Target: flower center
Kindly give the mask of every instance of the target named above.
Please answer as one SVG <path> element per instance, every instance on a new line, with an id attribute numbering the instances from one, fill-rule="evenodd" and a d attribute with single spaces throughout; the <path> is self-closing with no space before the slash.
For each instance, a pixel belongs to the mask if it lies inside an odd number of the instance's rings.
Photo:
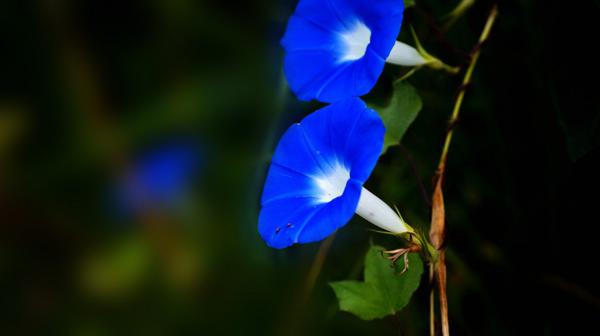
<path id="1" fill-rule="evenodd" d="M 314 178 L 315 184 L 319 189 L 320 193 L 320 197 L 318 197 L 318 203 L 327 203 L 343 194 L 347 183 L 350 178 L 349 171 L 344 167 L 338 163 L 328 174 Z"/>
<path id="2" fill-rule="evenodd" d="M 371 32 L 369 28 L 364 24 L 360 21 L 356 21 L 352 29 L 341 34 L 341 40 L 345 48 L 343 53 L 340 58 L 341 62 L 357 60 L 363 57 L 370 42 L 371 36 Z"/>

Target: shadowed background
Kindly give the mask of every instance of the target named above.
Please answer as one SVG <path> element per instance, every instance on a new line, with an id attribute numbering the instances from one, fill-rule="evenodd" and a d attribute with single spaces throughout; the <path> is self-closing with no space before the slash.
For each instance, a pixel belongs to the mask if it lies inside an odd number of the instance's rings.
<path id="1" fill-rule="evenodd" d="M 267 248 L 256 231 L 260 194 L 270 155 L 280 134 L 289 126 L 320 105 L 298 102 L 287 89 L 281 69 L 282 49 L 277 45 L 296 2 L 290 1 L 5 1 L 0 4 L 0 315 L 1 335 L 228 334 L 286 335 L 327 334 L 383 334 L 422 335 L 427 333 L 427 285 L 425 280 L 406 310 L 394 317 L 367 323 L 339 310 L 328 281 L 360 278 L 363 258 L 371 239 L 391 248 L 395 241 L 369 231 L 370 225 L 357 217 L 335 235 L 318 275 L 309 271 L 321 244 L 310 244 L 279 251 Z M 555 335 L 588 333 L 600 313 L 595 236 L 600 164 L 600 109 L 597 97 L 598 53 L 591 48 L 596 38 L 599 1 L 572 3 L 521 1 L 501 1 L 498 21 L 477 65 L 450 151 L 446 184 L 449 301 L 452 332 L 458 335 Z M 423 98 L 423 109 L 403 140 L 403 148 L 393 147 L 381 159 L 366 187 L 401 209 L 408 222 L 426 230 L 429 212 L 413 168 L 429 190 L 459 78 L 423 69 L 409 79 Z M 428 50 L 451 64 L 463 65 L 482 28 L 492 2 L 480 0 L 445 34 L 437 29 L 456 2 L 417 1 L 417 6 L 406 11 L 405 28 L 410 21 Z M 383 104 L 391 92 L 391 82 L 406 70 L 388 65 L 377 87 L 365 98 Z M 412 41 L 406 28 L 400 40 Z"/>

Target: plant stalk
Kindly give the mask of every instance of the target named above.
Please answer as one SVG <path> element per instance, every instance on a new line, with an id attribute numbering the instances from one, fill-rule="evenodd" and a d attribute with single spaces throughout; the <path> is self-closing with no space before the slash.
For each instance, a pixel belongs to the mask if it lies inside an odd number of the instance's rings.
<path id="1" fill-rule="evenodd" d="M 430 288 L 429 299 L 429 324 L 430 336 L 435 336 L 435 319 L 436 321 L 435 314 L 435 288 L 434 281 L 435 271 L 433 261 L 429 265 L 429 284 Z"/>
<path id="2" fill-rule="evenodd" d="M 489 34 L 497 16 L 497 5 L 494 5 L 489 15 L 485 26 L 481 34 L 478 42 L 471 55 L 471 59 L 459 90 L 451 116 L 449 122 L 450 127 L 446 135 L 444 144 L 438 167 L 438 170 L 445 167 L 449 148 L 453 134 L 453 127 L 458 119 L 461 106 L 464 99 L 465 92 L 467 87 L 470 82 L 474 69 L 480 55 L 480 46 L 488 39 Z"/>
<path id="3" fill-rule="evenodd" d="M 439 252 L 436 262 L 433 264 L 435 268 L 435 276 L 438 286 L 439 301 L 441 320 L 441 328 L 443 336 L 450 336 L 449 330 L 448 305 L 446 289 L 446 270 L 444 245 L 445 227 L 445 210 L 443 192 L 443 182 L 445 174 L 446 163 L 449 149 L 452 139 L 454 126 L 458 120 L 460 111 L 467 86 L 470 82 L 474 69 L 480 54 L 480 48 L 484 42 L 488 39 L 491 29 L 497 16 L 497 5 L 494 5 L 488 17 L 485 25 L 478 42 L 472 52 L 469 64 L 466 71 L 461 85 L 459 88 L 453 109 L 449 121 L 449 127 L 445 138 L 443 147 L 438 166 L 434 178 L 435 183 L 433 195 L 431 227 L 430 230 L 430 237 L 432 244 Z"/>

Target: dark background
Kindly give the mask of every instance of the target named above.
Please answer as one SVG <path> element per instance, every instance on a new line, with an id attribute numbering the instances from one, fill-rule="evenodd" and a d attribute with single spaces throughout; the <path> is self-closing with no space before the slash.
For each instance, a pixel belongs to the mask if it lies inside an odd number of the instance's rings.
<path id="1" fill-rule="evenodd" d="M 307 295 L 308 272 L 320 244 L 307 244 L 280 251 L 267 248 L 256 231 L 260 191 L 271 152 L 281 132 L 319 105 L 298 102 L 287 90 L 281 69 L 282 50 L 277 45 L 295 2 L 285 1 L 1 1 L 0 6 L 0 329 L 1 335 L 244 334 L 380 334 L 427 335 L 427 284 L 424 280 L 408 308 L 395 317 L 367 322 L 339 310 L 328 281 L 360 278 L 362 259 L 371 239 L 390 248 L 395 243 L 370 231 L 368 224 L 358 217 L 337 233 L 312 291 Z M 600 107 L 598 101 L 598 22 L 600 2 L 594 1 L 500 1 L 498 21 L 476 67 L 450 152 L 445 196 L 447 204 L 448 283 L 452 332 L 457 335 L 571 335 L 595 333 L 600 315 L 597 248 L 600 154 Z M 409 154 L 428 191 L 460 77 L 423 69 L 409 79 L 422 96 L 424 108 L 403 139 L 404 151 L 396 146 L 383 156 L 366 186 L 389 203 L 398 205 L 410 223 L 425 230 L 429 212 L 405 152 Z M 407 27 L 412 23 L 426 48 L 450 64 L 463 65 L 483 26 L 492 2 L 479 0 L 446 34 L 436 30 L 457 1 L 417 0 L 417 7 L 407 10 L 401 41 L 411 41 Z M 384 101 L 391 91 L 391 81 L 407 70 L 388 65 L 378 85 L 366 99 Z M 139 191 L 135 186 L 158 175 L 165 184 Z"/>

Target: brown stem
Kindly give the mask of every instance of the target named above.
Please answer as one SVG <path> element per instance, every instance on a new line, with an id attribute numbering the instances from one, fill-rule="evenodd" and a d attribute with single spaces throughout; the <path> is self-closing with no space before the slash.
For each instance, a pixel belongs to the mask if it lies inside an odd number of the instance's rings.
<path id="1" fill-rule="evenodd" d="M 445 207 L 442 187 L 444 175 L 444 165 L 440 168 L 438 168 L 434 177 L 435 185 L 432 200 L 432 213 L 430 231 L 429 235 L 431 243 L 436 250 L 441 250 L 444 242 L 445 234 Z"/>
<path id="2" fill-rule="evenodd" d="M 449 329 L 448 306 L 446 287 L 446 270 L 444 245 L 445 229 L 445 211 L 443 191 L 443 183 L 445 176 L 445 172 L 448 153 L 454 131 L 454 127 L 459 119 L 460 110 L 464 97 L 466 89 L 471 79 L 476 64 L 480 54 L 480 46 L 486 41 L 488 37 L 497 15 L 497 7 L 495 4 L 489 15 L 484 28 L 480 36 L 478 43 L 471 53 L 470 62 L 465 73 L 462 83 L 458 90 L 453 110 L 449 121 L 449 125 L 444 142 L 442 151 L 434 178 L 435 185 L 432 200 L 432 214 L 430 232 L 429 234 L 432 245 L 439 251 L 435 264 L 435 275 L 438 286 L 442 335 L 449 336 Z"/>
<path id="3" fill-rule="evenodd" d="M 434 264 L 430 262 L 429 267 L 429 288 L 430 292 L 429 299 L 429 324 L 430 336 L 435 336 L 435 319 L 436 321 L 435 314 L 435 290 L 434 281 L 435 271 Z"/>
<path id="4" fill-rule="evenodd" d="M 449 335 L 449 324 L 448 303 L 446 291 L 446 272 L 445 255 L 445 251 L 441 249 L 437 266 L 436 276 L 438 285 L 440 307 L 441 321 L 442 335 L 447 336 Z"/>

